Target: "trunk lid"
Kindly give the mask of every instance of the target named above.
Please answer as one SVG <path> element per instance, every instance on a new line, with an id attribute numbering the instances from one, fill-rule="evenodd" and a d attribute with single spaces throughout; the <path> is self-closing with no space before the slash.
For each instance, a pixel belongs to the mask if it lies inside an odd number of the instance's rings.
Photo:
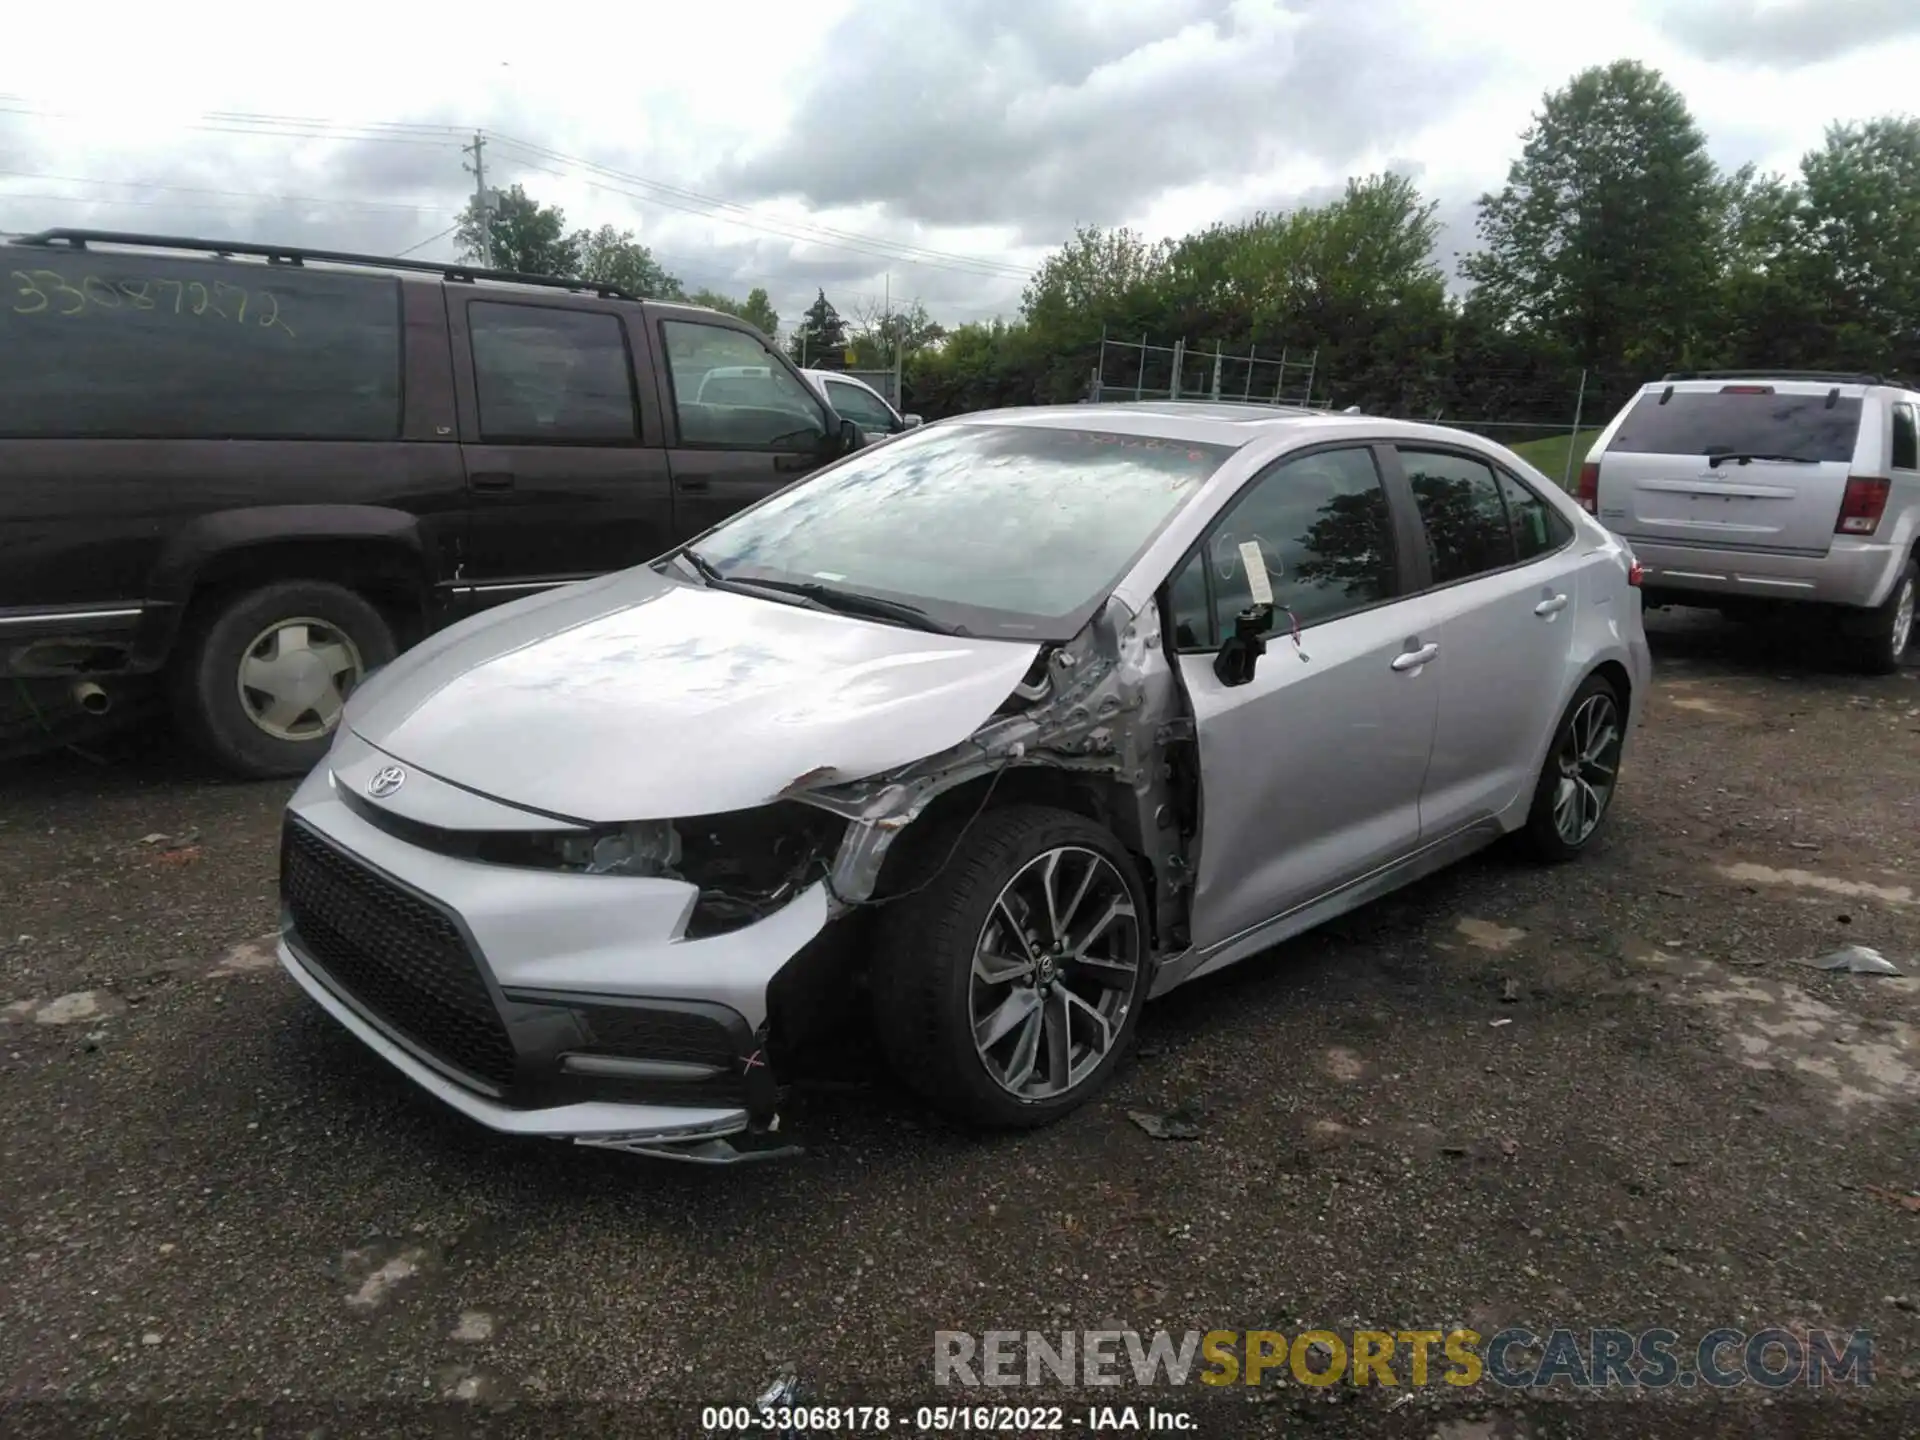
<path id="1" fill-rule="evenodd" d="M 1599 459 L 1597 513 L 1603 524 L 1621 536 L 1681 545 L 1813 554 L 1829 551 L 1857 444 L 1864 405 L 1862 387 L 1806 382 L 1683 382 L 1646 389 L 1621 418 Z"/>

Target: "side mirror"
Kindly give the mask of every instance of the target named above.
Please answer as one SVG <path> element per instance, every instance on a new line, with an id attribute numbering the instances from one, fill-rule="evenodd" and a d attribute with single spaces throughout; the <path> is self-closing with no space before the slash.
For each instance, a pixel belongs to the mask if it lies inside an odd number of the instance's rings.
<path id="1" fill-rule="evenodd" d="M 1239 613 L 1235 620 L 1233 634 L 1226 639 L 1217 653 L 1213 668 L 1217 677 L 1224 686 L 1235 687 L 1249 683 L 1254 675 L 1258 660 L 1266 651 L 1265 634 L 1271 629 L 1273 621 L 1273 606 L 1264 604 L 1256 604 Z"/>
<path id="2" fill-rule="evenodd" d="M 839 422 L 838 440 L 840 454 L 850 454 L 864 446 L 865 438 L 857 424 L 851 420 L 842 418 Z"/>
<path id="3" fill-rule="evenodd" d="M 924 423 L 922 417 L 917 414 L 906 414 L 902 416 L 903 428 L 907 429 L 918 428 Z"/>

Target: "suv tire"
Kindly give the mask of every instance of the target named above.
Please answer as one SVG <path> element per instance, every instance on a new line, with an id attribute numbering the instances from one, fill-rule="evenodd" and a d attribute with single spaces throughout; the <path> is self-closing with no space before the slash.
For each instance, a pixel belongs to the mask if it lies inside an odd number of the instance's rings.
<path id="1" fill-rule="evenodd" d="M 880 1043 L 895 1076 L 930 1104 L 961 1122 L 999 1128 L 1033 1128 L 1049 1123 L 1083 1104 L 1110 1080 L 1132 1039 L 1147 995 L 1151 955 L 1146 898 L 1134 860 L 1104 828 L 1070 812 L 1039 806 L 1014 806 L 984 813 L 967 828 L 950 862 L 883 909 L 871 988 Z M 1064 923 L 1053 926 L 1046 907 L 1049 893 Z M 986 1044 L 975 1043 L 989 1023 L 1002 1029 Z"/>
<path id="2" fill-rule="evenodd" d="M 1852 638 L 1851 649 L 1855 667 L 1868 674 L 1884 675 L 1898 672 L 1913 639 L 1916 593 L 1920 591 L 1920 566 L 1910 559 L 1900 572 L 1886 601 L 1875 609 L 1864 613 Z"/>
<path id="3" fill-rule="evenodd" d="M 226 772 L 252 779 L 305 775 L 327 753 L 339 722 L 339 704 L 369 672 L 393 659 L 396 649 L 391 629 L 376 608 L 355 592 L 326 581 L 298 580 L 265 585 L 209 607 L 188 625 L 170 676 L 170 695 L 177 724 L 190 741 Z"/>

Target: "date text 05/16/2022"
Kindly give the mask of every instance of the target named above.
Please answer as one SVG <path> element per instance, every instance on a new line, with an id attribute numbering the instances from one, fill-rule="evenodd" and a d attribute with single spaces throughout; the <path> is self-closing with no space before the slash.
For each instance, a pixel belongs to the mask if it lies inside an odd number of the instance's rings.
<path id="1" fill-rule="evenodd" d="M 705 1434 L 754 1433 L 781 1435 L 883 1433 L 940 1434 L 975 1433 L 1108 1433 L 1127 1432 L 1196 1433 L 1198 1424 L 1190 1412 L 1156 1405 L 1039 1405 L 1024 1406 L 982 1405 L 900 1407 L 856 1405 L 708 1406 L 701 1411 L 700 1426 Z"/>

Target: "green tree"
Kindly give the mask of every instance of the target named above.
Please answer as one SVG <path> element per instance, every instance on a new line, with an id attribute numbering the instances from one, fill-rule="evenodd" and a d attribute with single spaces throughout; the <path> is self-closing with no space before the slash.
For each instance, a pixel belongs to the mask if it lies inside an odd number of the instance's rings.
<path id="1" fill-rule="evenodd" d="M 940 343 L 946 333 L 945 327 L 931 318 L 921 303 L 916 300 L 903 309 L 889 314 L 869 310 L 860 315 L 860 327 L 851 340 L 856 366 L 863 368 L 891 367 L 897 355 L 902 362 L 919 351 Z"/>
<path id="2" fill-rule="evenodd" d="M 631 231 L 614 229 L 611 225 L 604 225 L 595 231 L 576 231 L 570 238 L 580 257 L 579 278 L 612 286 L 642 298 L 675 299 L 682 295 L 681 282 L 656 261 L 649 248 L 637 241 Z"/>
<path id="3" fill-rule="evenodd" d="M 490 215 L 483 212 L 477 197 L 466 206 L 456 227 L 456 240 L 462 260 L 481 262 L 487 258 L 486 240 L 491 237 L 491 267 L 523 274 L 579 276 L 582 260 L 579 236 L 566 232 L 564 211 L 538 203 L 516 184 L 509 190 L 498 192 L 498 202 Z"/>
<path id="4" fill-rule="evenodd" d="M 1823 146 L 1803 158 L 1802 281 L 1828 320 L 1829 363 L 1904 371 L 1920 369 L 1920 118 L 1884 117 L 1861 124 L 1829 127 Z"/>
<path id="5" fill-rule="evenodd" d="M 820 289 L 815 300 L 796 325 L 789 350 L 796 362 L 813 368 L 830 369 L 846 368 L 846 352 L 849 346 L 848 326 Z"/>
<path id="6" fill-rule="evenodd" d="M 689 303 L 720 311 L 746 321 L 771 339 L 777 336 L 779 325 L 779 314 L 772 306 L 766 288 L 754 287 L 745 300 L 741 301 L 716 291 L 704 288 L 687 297 Z"/>
<path id="7" fill-rule="evenodd" d="M 1486 248 L 1464 260 L 1463 269 L 1488 301 L 1521 325 L 1566 343 L 1582 363 L 1611 372 L 1643 374 L 1690 361 L 1710 321 L 1725 243 L 1723 220 L 1730 194 L 1682 97 L 1658 72 L 1633 60 L 1583 70 L 1567 86 L 1547 96 L 1500 191 L 1480 198 L 1479 230 Z"/>

